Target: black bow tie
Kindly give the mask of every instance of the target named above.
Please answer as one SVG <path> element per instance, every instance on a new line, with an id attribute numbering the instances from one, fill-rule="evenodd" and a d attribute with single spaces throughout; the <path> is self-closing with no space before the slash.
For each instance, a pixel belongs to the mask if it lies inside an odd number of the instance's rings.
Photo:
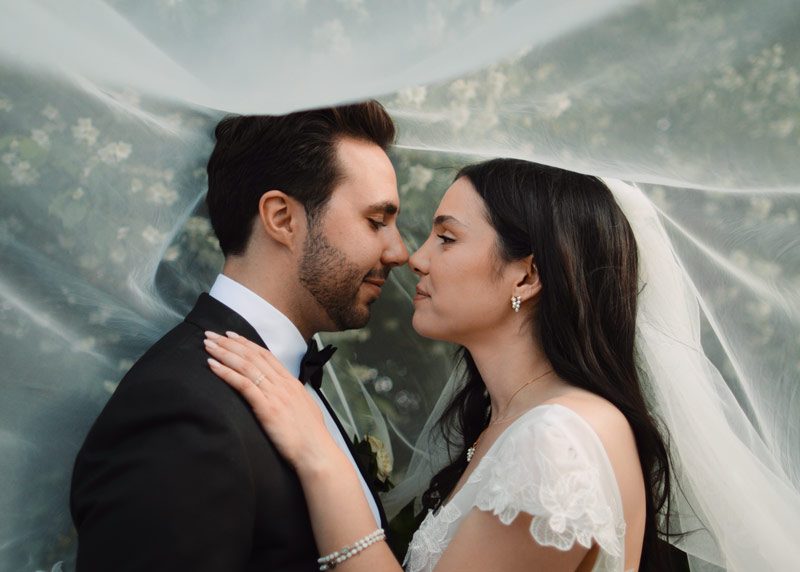
<path id="1" fill-rule="evenodd" d="M 301 382 L 309 384 L 316 389 L 319 390 L 321 386 L 323 374 L 323 367 L 331 357 L 336 350 L 334 346 L 328 345 L 320 351 L 316 342 L 313 338 L 309 342 L 307 352 L 301 362 L 300 367 L 299 378 Z"/>

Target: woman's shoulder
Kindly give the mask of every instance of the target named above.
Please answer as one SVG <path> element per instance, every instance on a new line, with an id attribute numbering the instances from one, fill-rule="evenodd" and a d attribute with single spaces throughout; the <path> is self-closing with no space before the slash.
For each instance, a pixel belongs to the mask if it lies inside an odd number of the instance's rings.
<path id="1" fill-rule="evenodd" d="M 616 406 L 606 399 L 589 391 L 578 388 L 570 388 L 540 403 L 540 407 L 559 406 L 578 417 L 591 427 L 611 456 L 610 449 L 626 449 L 630 452 L 636 453 L 635 440 L 632 429 L 626 417 Z"/>

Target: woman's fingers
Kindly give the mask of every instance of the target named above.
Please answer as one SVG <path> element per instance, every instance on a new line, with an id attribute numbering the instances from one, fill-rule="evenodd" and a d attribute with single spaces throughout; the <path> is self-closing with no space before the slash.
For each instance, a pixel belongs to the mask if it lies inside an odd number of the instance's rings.
<path id="1" fill-rule="evenodd" d="M 255 358 L 256 357 L 263 360 L 277 373 L 283 377 L 292 377 L 281 362 L 267 349 L 232 331 L 226 331 L 227 338 L 223 338 L 232 342 L 232 349 L 238 348 L 242 355 Z"/>
<path id="2" fill-rule="evenodd" d="M 205 339 L 204 343 L 207 352 L 220 363 L 230 369 L 254 382 L 262 379 L 262 375 L 268 378 L 276 377 L 267 364 L 257 363 L 255 359 L 243 356 L 226 346 L 224 339 L 216 340 Z"/>
<path id="3" fill-rule="evenodd" d="M 226 366 L 213 358 L 209 358 L 208 361 L 210 367 L 213 372 L 241 394 L 256 412 L 265 405 L 266 396 L 251 379 Z"/>

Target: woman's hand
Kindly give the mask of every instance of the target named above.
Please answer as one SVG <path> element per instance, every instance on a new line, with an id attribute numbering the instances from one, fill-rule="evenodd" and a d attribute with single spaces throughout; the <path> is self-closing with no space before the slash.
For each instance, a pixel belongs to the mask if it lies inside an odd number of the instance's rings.
<path id="1" fill-rule="evenodd" d="M 208 360 L 211 370 L 241 394 L 251 406 L 257 419 L 282 456 L 290 463 L 301 476 L 304 472 L 313 471 L 341 453 L 327 429 L 320 410 L 301 382 L 289 373 L 276 357 L 266 349 L 232 332 L 227 332 L 227 337 L 211 332 L 206 332 L 205 347 L 212 358 Z"/>

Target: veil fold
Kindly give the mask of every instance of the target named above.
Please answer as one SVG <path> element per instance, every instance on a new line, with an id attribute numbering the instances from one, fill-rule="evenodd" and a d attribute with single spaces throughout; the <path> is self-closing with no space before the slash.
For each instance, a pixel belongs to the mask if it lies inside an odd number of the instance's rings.
<path id="1" fill-rule="evenodd" d="M 584 0 L 572 3 L 526 0 L 416 0 L 409 2 L 242 0 L 89 0 L 66 4 L 56 0 L 0 1 L 0 338 L 3 360 L 0 381 L 0 569 L 27 572 L 73 567 L 75 540 L 66 504 L 72 461 L 92 421 L 132 362 L 190 308 L 197 294 L 210 286 L 223 261 L 204 212 L 205 163 L 213 146 L 213 126 L 226 113 L 275 113 L 377 97 L 397 120 L 400 135 L 392 155 L 403 205 L 399 225 L 410 250 L 424 240 L 435 205 L 459 166 L 478 157 L 513 156 L 636 184 L 629 217 L 654 225 L 641 230 L 665 264 L 649 269 L 643 296 L 659 308 L 682 309 L 663 323 L 656 312 L 642 316 L 640 354 L 657 373 L 671 378 L 672 390 L 653 380 L 650 396 L 671 433 L 681 494 L 675 504 L 682 530 L 703 529 L 682 541 L 695 570 L 717 567 L 738 571 L 791 569 L 797 561 L 798 495 L 800 488 L 800 244 L 798 237 L 800 210 L 800 77 L 799 6 L 793 0 Z M 340 347 L 325 382 L 353 432 L 376 434 L 391 452 L 398 489 L 414 489 L 414 468 L 425 464 L 427 422 L 452 385 L 451 347 L 419 338 L 411 328 L 413 274 L 396 270 L 365 330 L 322 336 Z"/>

